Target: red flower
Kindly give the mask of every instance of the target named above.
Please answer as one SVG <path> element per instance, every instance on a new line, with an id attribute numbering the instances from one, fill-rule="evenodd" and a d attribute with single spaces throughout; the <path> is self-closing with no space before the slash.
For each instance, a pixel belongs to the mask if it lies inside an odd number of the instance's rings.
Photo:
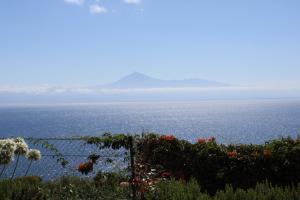
<path id="1" fill-rule="evenodd" d="M 175 136 L 171 135 L 164 135 L 159 138 L 162 140 L 171 141 L 175 140 Z"/>
<path id="2" fill-rule="evenodd" d="M 93 163 L 91 162 L 87 162 L 85 163 L 80 163 L 78 167 L 78 171 L 82 173 L 82 174 L 86 174 L 86 175 L 93 170 Z"/>
<path id="3" fill-rule="evenodd" d="M 204 138 L 199 138 L 198 140 L 199 141 L 197 142 L 201 144 L 206 143 L 206 139 Z"/>
<path id="4" fill-rule="evenodd" d="M 234 151 L 232 151 L 227 153 L 228 157 L 233 158 L 237 157 L 237 153 L 235 149 Z"/>
<path id="5" fill-rule="evenodd" d="M 85 163 L 80 163 L 78 167 L 78 171 L 81 171 L 85 169 Z"/>
<path id="6" fill-rule="evenodd" d="M 264 156 L 266 157 L 270 157 L 272 154 L 271 150 L 267 149 L 265 149 L 264 152 Z"/>

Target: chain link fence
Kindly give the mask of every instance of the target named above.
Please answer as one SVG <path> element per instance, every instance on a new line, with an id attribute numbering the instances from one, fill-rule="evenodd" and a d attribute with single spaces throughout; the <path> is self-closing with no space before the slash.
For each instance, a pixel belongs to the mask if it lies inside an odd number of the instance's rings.
<path id="1" fill-rule="evenodd" d="M 39 176 L 46 180 L 52 180 L 62 176 L 79 176 L 87 178 L 91 178 L 95 176 L 97 172 L 102 171 L 102 172 L 117 171 L 123 170 L 128 167 L 129 163 L 127 150 L 123 149 L 116 150 L 110 149 L 100 149 L 95 145 L 89 144 L 84 140 L 80 138 L 66 138 L 62 139 L 54 138 L 27 138 L 26 141 L 30 149 L 37 149 L 41 151 L 42 159 L 38 161 L 33 162 L 28 172 L 27 176 Z M 25 175 L 30 163 L 25 157 L 20 157 L 18 164 L 15 157 L 13 162 L 6 166 L 1 165 L 0 167 L 1 172 L 5 166 L 1 179 L 11 178 L 17 163 L 17 166 L 14 177 L 20 177 Z M 93 154 L 98 155 L 99 157 L 92 172 L 87 175 L 81 174 L 78 170 L 79 163 L 87 162 L 88 156 Z"/>

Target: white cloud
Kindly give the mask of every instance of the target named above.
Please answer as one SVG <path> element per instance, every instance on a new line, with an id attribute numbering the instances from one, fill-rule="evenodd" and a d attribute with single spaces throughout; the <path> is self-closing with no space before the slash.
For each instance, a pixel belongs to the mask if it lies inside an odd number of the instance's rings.
<path id="1" fill-rule="evenodd" d="M 140 4 L 141 2 L 141 0 L 125 0 L 123 1 L 127 4 Z"/>
<path id="2" fill-rule="evenodd" d="M 102 6 L 95 4 L 91 5 L 90 4 L 89 10 L 90 8 L 90 13 L 93 14 L 98 14 L 107 13 L 108 12 L 106 8 Z"/>
<path id="3" fill-rule="evenodd" d="M 76 94 L 86 94 L 93 93 L 97 92 L 93 89 L 88 87 L 73 86 L 75 87 L 54 86 L 40 85 L 42 86 L 6 86 L 0 85 L 0 95 L 3 94 L 21 94 L 40 95 L 44 95 L 63 94 L 73 93 Z"/>
<path id="4" fill-rule="evenodd" d="M 64 0 L 64 2 L 68 4 L 79 5 L 83 5 L 85 0 Z"/>

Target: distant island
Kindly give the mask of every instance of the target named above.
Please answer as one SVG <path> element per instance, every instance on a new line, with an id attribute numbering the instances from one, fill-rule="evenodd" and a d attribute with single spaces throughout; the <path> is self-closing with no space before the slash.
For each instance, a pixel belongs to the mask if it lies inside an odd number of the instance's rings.
<path id="1" fill-rule="evenodd" d="M 103 88 L 110 88 L 127 89 L 148 88 L 173 88 L 194 87 L 219 87 L 230 86 L 227 84 L 215 81 L 206 80 L 200 79 L 195 79 L 173 80 L 163 80 L 151 77 L 147 75 L 137 72 L 135 72 L 129 75 L 128 75 L 113 83 L 101 86 Z"/>

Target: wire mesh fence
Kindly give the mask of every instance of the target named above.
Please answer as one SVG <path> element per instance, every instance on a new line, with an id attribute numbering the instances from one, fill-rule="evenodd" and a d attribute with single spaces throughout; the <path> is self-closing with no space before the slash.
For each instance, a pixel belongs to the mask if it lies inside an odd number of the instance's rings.
<path id="1" fill-rule="evenodd" d="M 123 170 L 128 167 L 129 163 L 127 158 L 128 152 L 124 149 L 112 150 L 114 149 L 99 149 L 95 144 L 88 144 L 84 139 L 78 138 L 66 138 L 62 139 L 54 138 L 27 138 L 26 141 L 30 149 L 37 149 L 41 151 L 42 159 L 38 161 L 34 161 L 31 165 L 27 174 L 29 176 L 39 176 L 46 180 L 52 180 L 62 176 L 80 176 L 88 178 L 91 178 L 95 176 L 97 172 L 118 171 Z M 1 179 L 11 178 L 16 167 L 14 177 L 19 177 L 25 175 L 30 163 L 25 157 L 20 157 L 18 163 L 16 156 L 12 162 L 6 166 L 1 166 L 1 171 L 4 169 Z M 89 155 L 97 155 L 99 158 L 93 168 L 92 172 L 86 175 L 79 172 L 78 169 L 79 164 L 87 161 Z"/>

